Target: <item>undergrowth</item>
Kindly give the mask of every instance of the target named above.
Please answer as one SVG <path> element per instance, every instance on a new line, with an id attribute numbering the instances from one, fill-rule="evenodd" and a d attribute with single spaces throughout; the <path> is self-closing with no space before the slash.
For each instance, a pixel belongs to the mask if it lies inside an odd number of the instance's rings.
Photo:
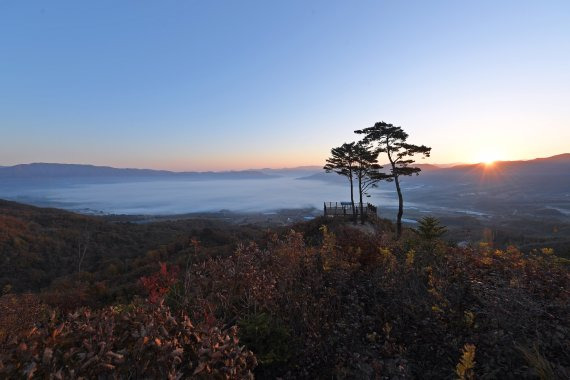
<path id="1" fill-rule="evenodd" d="M 332 231 L 325 227 L 303 233 L 292 230 L 282 236 L 270 231 L 262 244 L 242 242 L 231 255 L 184 261 L 186 266 L 177 268 L 163 262 L 158 272 L 141 280 L 150 297 L 148 301 L 93 310 L 83 309 L 38 323 L 33 330 L 3 337 L 0 373 L 17 376 L 33 373 L 40 377 L 52 372 L 65 379 L 80 376 L 107 378 L 148 377 L 195 377 L 244 378 L 254 374 L 261 378 L 385 379 L 394 378 L 472 379 L 477 378 L 570 378 L 569 272 L 567 263 L 546 249 L 524 254 L 514 247 L 500 251 L 487 244 L 464 248 L 454 247 L 432 237 L 427 242 L 421 235 L 409 232 L 398 242 L 391 239 L 392 234 L 369 234 L 344 226 L 335 226 Z M 200 256 L 200 247 L 196 241 L 189 251 Z"/>

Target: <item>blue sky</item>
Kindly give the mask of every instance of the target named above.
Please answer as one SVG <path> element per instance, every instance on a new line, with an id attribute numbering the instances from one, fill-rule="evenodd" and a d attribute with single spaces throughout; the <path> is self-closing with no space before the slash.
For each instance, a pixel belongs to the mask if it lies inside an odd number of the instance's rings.
<path id="1" fill-rule="evenodd" d="M 472 162 L 492 157 L 502 159 L 523 159 L 570 152 L 570 2 L 564 1 L 120 1 L 42 1 L 0 0 L 0 165 L 33 162 L 61 162 L 187 170 L 233 169 L 323 164 L 331 148 L 358 137 L 351 132 L 382 120 L 402 126 L 410 135 L 410 141 L 433 147 L 431 162 Z"/>

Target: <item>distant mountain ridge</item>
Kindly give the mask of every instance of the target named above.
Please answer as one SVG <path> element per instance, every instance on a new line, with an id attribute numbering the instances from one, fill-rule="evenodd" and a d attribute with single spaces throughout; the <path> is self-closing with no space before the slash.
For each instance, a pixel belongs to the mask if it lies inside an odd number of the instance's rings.
<path id="1" fill-rule="evenodd" d="M 564 153 L 562 154 L 561 154 L 544 158 L 537 158 L 530 161 L 546 161 L 544 160 L 551 161 L 555 161 L 570 162 L 570 153 Z"/>
<path id="2" fill-rule="evenodd" d="M 120 168 L 82 164 L 40 163 L 32 163 L 9 166 L 0 166 L 0 179 L 7 179 L 96 178 L 175 178 L 202 179 L 256 179 L 273 178 L 281 176 L 297 176 L 301 179 L 309 179 L 330 181 L 339 177 L 324 172 L 321 166 L 313 165 L 275 169 L 271 168 L 225 171 L 187 171 L 179 172 L 164 170 L 125 168 Z M 503 171 L 503 174 L 514 173 L 518 175 L 535 174 L 561 174 L 559 170 L 570 169 L 570 153 L 564 153 L 553 156 L 528 160 L 504 161 L 497 161 L 490 165 L 482 163 L 468 164 L 460 164 L 452 166 L 420 163 L 414 166 L 420 167 L 424 173 L 443 174 L 457 174 L 461 173 L 472 174 L 476 172 Z M 390 164 L 383 164 L 386 171 Z"/>
<path id="3" fill-rule="evenodd" d="M 561 176 L 565 175 L 570 179 L 570 153 L 566 153 L 549 157 L 532 159 L 533 160 L 498 161 L 488 164 L 482 163 L 458 165 L 437 171 L 436 174 L 463 175 L 472 175 L 476 174 L 481 176 L 490 175 L 497 178 L 514 176 L 522 178 L 528 177 Z"/>
<path id="4" fill-rule="evenodd" d="M 547 157 L 538 158 L 527 160 L 504 160 L 496 161 L 491 164 L 482 163 L 464 164 L 460 164 L 449 167 L 444 169 L 450 169 L 469 168 L 480 167 L 515 166 L 521 166 L 528 165 L 549 163 L 556 164 L 570 164 L 570 153 L 565 153 Z"/>
<path id="5" fill-rule="evenodd" d="M 443 167 L 432 164 L 422 164 L 420 163 L 413 165 L 422 169 L 420 176 L 426 180 L 452 180 L 456 181 L 469 179 L 475 181 L 480 182 L 482 178 L 487 181 L 500 181 L 502 178 L 514 176 L 523 179 L 529 177 L 543 177 L 547 176 L 553 178 L 566 175 L 567 178 L 562 178 L 561 183 L 569 182 L 570 176 L 570 152 L 549 157 L 539 158 L 528 160 L 504 161 L 497 161 L 491 164 L 480 163 L 470 164 L 461 164 L 448 167 Z M 345 178 L 334 173 L 321 172 L 298 178 L 304 180 L 319 180 L 329 182 L 345 182 Z M 383 164 L 383 171 L 389 172 L 389 164 Z"/>
<path id="6" fill-rule="evenodd" d="M 274 176 L 259 171 L 247 170 L 240 171 L 202 172 L 178 172 L 162 170 L 123 168 L 78 164 L 40 163 L 32 163 L 4 167 L 0 167 L 0 178 L 25 179 L 71 178 L 143 178 L 164 178 L 168 177 L 200 179 L 254 179 L 273 178 Z"/>

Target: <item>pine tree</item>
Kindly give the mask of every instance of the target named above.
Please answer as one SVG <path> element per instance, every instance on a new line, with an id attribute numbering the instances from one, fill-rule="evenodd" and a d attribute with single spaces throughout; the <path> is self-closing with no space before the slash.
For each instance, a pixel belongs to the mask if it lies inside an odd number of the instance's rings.
<path id="1" fill-rule="evenodd" d="M 418 175 L 421 170 L 419 167 L 409 166 L 416 162 L 412 157 L 418 153 L 428 158 L 432 149 L 423 145 L 420 146 L 407 143 L 408 134 L 401 128 L 385 122 L 377 122 L 374 126 L 360 130 L 355 131 L 356 134 L 365 134 L 364 142 L 369 143 L 376 143 L 378 153 L 386 153 L 391 167 L 389 180 L 394 181 L 396 186 L 399 202 L 399 206 L 397 218 L 397 238 L 401 238 L 402 230 L 403 202 L 403 197 L 400 184 L 400 176 L 410 176 L 414 174 Z"/>
<path id="2" fill-rule="evenodd" d="M 354 174 L 357 166 L 357 162 L 355 149 L 356 143 L 352 142 L 353 143 L 344 143 L 342 146 L 331 149 L 331 157 L 326 160 L 326 164 L 323 168 L 327 173 L 334 172 L 348 178 L 350 186 L 350 195 L 352 211 L 352 215 L 356 216 L 355 208 L 353 182 Z"/>
<path id="3" fill-rule="evenodd" d="M 441 225 L 439 220 L 431 216 L 427 216 L 422 219 L 418 222 L 419 224 L 418 228 L 415 230 L 418 235 L 425 240 L 430 241 L 437 239 L 447 232 L 446 227 Z"/>
<path id="4" fill-rule="evenodd" d="M 363 141 L 359 141 L 355 146 L 356 166 L 354 170 L 355 176 L 358 182 L 359 200 L 359 206 L 361 223 L 364 223 L 363 204 L 363 197 L 369 197 L 368 191 L 373 188 L 377 187 L 377 183 L 382 180 L 391 177 L 379 171 L 383 168 L 378 163 L 378 151 L 374 149 L 368 144 Z"/>

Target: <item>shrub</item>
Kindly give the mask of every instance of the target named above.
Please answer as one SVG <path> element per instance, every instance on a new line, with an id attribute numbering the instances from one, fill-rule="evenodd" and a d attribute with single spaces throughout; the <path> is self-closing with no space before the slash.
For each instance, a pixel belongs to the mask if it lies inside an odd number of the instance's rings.
<path id="1" fill-rule="evenodd" d="M 291 334 L 286 325 L 282 322 L 277 320 L 266 313 L 260 313 L 247 316 L 239 321 L 239 333 L 240 341 L 253 351 L 261 364 L 265 364 L 284 363 L 288 361 L 295 349 Z"/>
<path id="2" fill-rule="evenodd" d="M 148 304 L 121 308 L 111 307 L 98 311 L 86 309 L 76 312 L 61 320 L 54 315 L 45 326 L 32 329 L 29 333 L 11 340 L 3 349 L 0 356 L 0 376 L 7 378 L 103 378 L 162 378 L 167 379 L 192 378 L 235 379 L 252 378 L 252 370 L 257 362 L 252 353 L 239 346 L 236 326 L 224 330 L 220 326 L 194 325 L 185 314 L 173 315 L 167 307 Z"/>
<path id="3" fill-rule="evenodd" d="M 488 244 L 465 248 L 449 246 L 439 240 L 436 244 L 418 244 L 418 236 L 408 231 L 399 242 L 378 234 L 366 234 L 342 225 L 330 224 L 318 232 L 321 237 L 308 241 L 301 233 L 269 234 L 265 244 L 240 244 L 233 254 L 189 261 L 181 282 L 165 264 L 154 277 L 156 303 L 75 313 L 67 319 L 56 319 L 39 327 L 30 336 L 20 333 L 3 354 L 4 374 L 19 378 L 33 369 L 40 377 L 50 371 L 76 371 L 74 376 L 97 377 L 167 377 L 173 373 L 187 377 L 248 377 L 255 363 L 251 350 L 261 358 L 255 374 L 261 378 L 435 378 L 532 378 L 541 377 L 570 378 L 570 274 L 567 264 L 548 249 L 525 254 L 515 247 L 499 250 Z M 177 262 L 186 262 L 186 249 Z M 238 335 L 246 348 L 239 349 Z M 107 349 L 122 356 L 106 355 Z M 126 362 L 135 369 L 128 372 Z"/>
<path id="4" fill-rule="evenodd" d="M 170 287 L 178 281 L 178 267 L 170 267 L 170 270 L 166 263 L 159 263 L 160 269 L 159 271 L 147 277 L 143 277 L 140 279 L 141 283 L 147 292 L 149 302 L 154 303 L 161 302 L 169 291 Z"/>

